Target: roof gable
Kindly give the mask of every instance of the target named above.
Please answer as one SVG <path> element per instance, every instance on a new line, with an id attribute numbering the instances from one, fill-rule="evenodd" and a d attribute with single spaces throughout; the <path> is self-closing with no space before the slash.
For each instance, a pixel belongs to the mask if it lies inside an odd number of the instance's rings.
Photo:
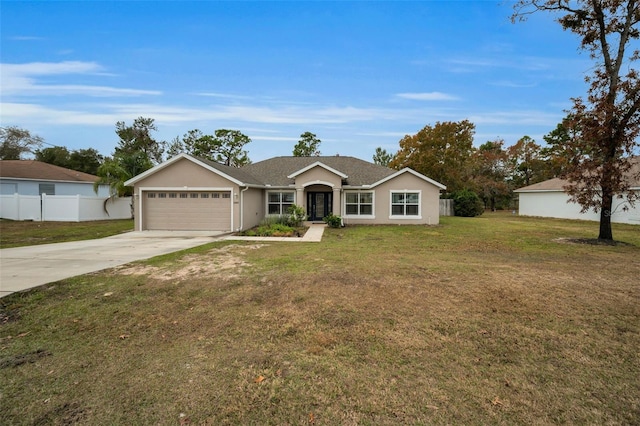
<path id="1" fill-rule="evenodd" d="M 287 178 L 291 179 L 296 177 L 303 173 L 316 167 L 322 168 L 334 174 L 335 174 L 343 179 L 347 179 L 348 176 L 341 172 L 319 161 L 317 161 L 301 169 L 296 171 L 288 176 Z"/>
<path id="2" fill-rule="evenodd" d="M 99 179 L 97 176 L 86 173 L 73 170 L 43 162 L 34 160 L 0 160 L 0 178 L 39 180 L 72 182 L 85 183 L 93 183 Z"/>
<path id="3" fill-rule="evenodd" d="M 446 186 L 428 177 L 409 168 L 404 168 L 389 176 L 371 185 L 372 188 L 397 177 L 403 174 L 408 173 L 413 175 L 437 187 L 442 190 L 446 190 Z"/>
<path id="4" fill-rule="evenodd" d="M 125 182 L 125 186 L 130 186 L 183 159 L 190 161 L 238 185 L 244 186 L 249 185 L 262 185 L 257 179 L 238 168 L 224 165 L 204 159 L 182 153 L 132 178 Z"/>

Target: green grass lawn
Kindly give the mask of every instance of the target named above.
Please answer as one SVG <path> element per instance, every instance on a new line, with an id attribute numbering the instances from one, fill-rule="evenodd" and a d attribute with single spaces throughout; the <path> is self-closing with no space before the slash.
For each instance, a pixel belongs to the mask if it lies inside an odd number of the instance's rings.
<path id="1" fill-rule="evenodd" d="M 132 231 L 134 227 L 132 219 L 124 220 L 114 220 L 79 222 L 49 222 L 15 221 L 0 219 L 0 248 L 5 248 L 83 240 L 101 238 L 125 232 Z"/>
<path id="2" fill-rule="evenodd" d="M 614 225 L 614 237 L 626 245 L 604 246 L 565 243 L 561 238 L 590 238 L 597 234 L 597 223 L 519 217 L 492 212 L 478 218 L 442 218 L 441 226 L 386 226 L 327 229 L 321 243 L 217 242 L 206 246 L 52 284 L 0 299 L 0 418 L 3 424 L 314 424 L 319 425 L 356 424 L 640 424 L 640 227 Z"/>

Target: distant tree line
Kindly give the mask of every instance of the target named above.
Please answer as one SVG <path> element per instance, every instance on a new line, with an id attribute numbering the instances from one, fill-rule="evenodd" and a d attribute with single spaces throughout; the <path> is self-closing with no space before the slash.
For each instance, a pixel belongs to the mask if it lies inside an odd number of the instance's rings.
<path id="1" fill-rule="evenodd" d="M 546 143 L 544 147 L 528 136 L 524 136 L 513 145 L 506 148 L 504 141 L 500 139 L 486 142 L 477 147 L 474 146 L 475 125 L 467 120 L 457 122 L 437 122 L 434 126 L 428 125 L 413 135 L 407 135 L 399 141 L 399 150 L 393 155 L 379 147 L 373 157 L 374 163 L 388 166 L 395 169 L 410 168 L 448 186 L 445 197 L 452 197 L 457 193 L 463 191 L 472 191 L 480 198 L 487 209 L 502 209 L 510 207 L 513 199 L 513 190 L 559 176 L 566 170 L 566 154 L 562 148 L 567 138 L 567 128 L 562 124 L 543 138 Z"/>

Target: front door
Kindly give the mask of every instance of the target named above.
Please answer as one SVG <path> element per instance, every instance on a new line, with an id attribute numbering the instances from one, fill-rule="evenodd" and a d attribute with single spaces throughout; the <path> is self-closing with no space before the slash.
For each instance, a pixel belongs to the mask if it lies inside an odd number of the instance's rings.
<path id="1" fill-rule="evenodd" d="M 309 192 L 307 195 L 307 213 L 310 221 L 319 221 L 332 212 L 333 208 L 332 203 L 332 192 Z"/>

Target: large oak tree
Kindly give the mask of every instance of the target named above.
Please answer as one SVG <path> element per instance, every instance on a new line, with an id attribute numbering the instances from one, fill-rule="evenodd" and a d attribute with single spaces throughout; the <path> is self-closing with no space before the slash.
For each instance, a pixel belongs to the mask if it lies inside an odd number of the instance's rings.
<path id="1" fill-rule="evenodd" d="M 574 98 L 569 120 L 564 123 L 570 130 L 571 137 L 566 143 L 567 166 L 561 175 L 570 182 L 565 188 L 573 201 L 579 203 L 584 211 L 591 209 L 600 213 L 599 239 L 612 241 L 611 215 L 614 196 L 624 197 L 631 206 L 639 195 L 630 191 L 628 175 L 631 167 L 630 158 L 638 146 L 638 138 L 640 134 L 640 77 L 634 66 L 640 56 L 640 52 L 631 48 L 631 43 L 640 38 L 638 27 L 640 20 L 640 0 L 522 0 L 516 4 L 513 20 L 524 19 L 530 14 L 543 10 L 558 14 L 557 22 L 565 29 L 579 36 L 581 49 L 587 51 L 594 63 L 591 74 L 585 78 L 589 86 L 586 98 L 578 97 Z"/>
<path id="2" fill-rule="evenodd" d="M 463 120 L 459 122 L 438 122 L 433 126 L 427 125 L 415 135 L 407 135 L 399 143 L 401 147 L 389 164 L 389 167 L 397 169 L 408 167 L 446 185 L 448 192 L 455 192 L 469 187 L 472 167 L 473 141 L 475 130 L 475 125 L 467 120 Z"/>

